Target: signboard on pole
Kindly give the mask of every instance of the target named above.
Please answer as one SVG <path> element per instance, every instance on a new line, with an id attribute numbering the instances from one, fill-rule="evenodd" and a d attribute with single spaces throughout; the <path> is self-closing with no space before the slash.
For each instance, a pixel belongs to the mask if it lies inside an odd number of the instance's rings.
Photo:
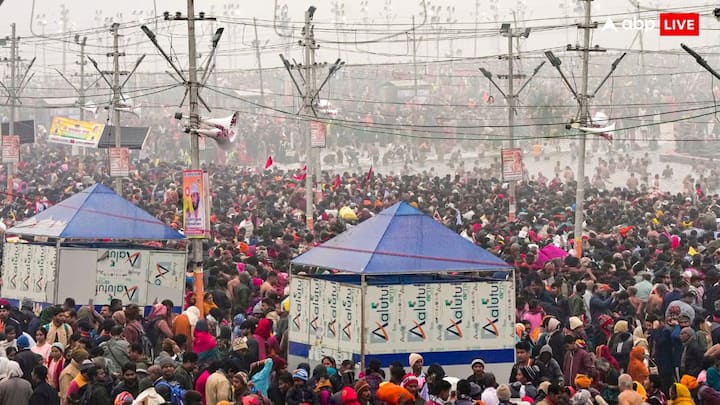
<path id="1" fill-rule="evenodd" d="M 501 153 L 502 169 L 502 175 L 503 181 L 521 181 L 523 177 L 523 153 L 521 148 L 513 148 L 511 149 L 502 149 Z"/>
<path id="2" fill-rule="evenodd" d="M 208 221 L 206 208 L 207 202 L 207 198 L 206 189 L 204 183 L 204 175 L 202 170 L 183 170 L 183 205 L 184 233 L 187 238 L 192 238 L 201 239 L 206 237 L 208 233 Z"/>
<path id="3" fill-rule="evenodd" d="M 327 124 L 323 122 L 317 121 L 311 121 L 311 146 L 317 148 L 322 148 L 326 147 Z"/>
<path id="4" fill-rule="evenodd" d="M 20 154 L 20 137 L 12 135 L 2 136 L 2 163 L 18 163 Z"/>
<path id="5" fill-rule="evenodd" d="M 52 121 L 48 138 L 48 142 L 70 145 L 76 145 L 97 148 L 99 142 L 101 138 L 105 125 L 93 122 L 77 120 L 63 117 L 55 116 Z"/>
<path id="6" fill-rule="evenodd" d="M 110 173 L 111 177 L 127 177 L 129 174 L 129 152 L 128 148 L 120 147 L 110 148 Z"/>

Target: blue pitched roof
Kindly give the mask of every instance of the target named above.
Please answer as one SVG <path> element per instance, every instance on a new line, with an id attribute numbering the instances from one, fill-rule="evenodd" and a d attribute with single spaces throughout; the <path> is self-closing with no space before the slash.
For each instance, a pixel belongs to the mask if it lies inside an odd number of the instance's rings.
<path id="1" fill-rule="evenodd" d="M 112 190 L 101 184 L 96 184 L 72 196 L 9 229 L 6 233 L 34 236 L 43 236 L 55 238 L 84 239 L 147 240 L 160 240 L 183 239 L 183 235 L 145 211 L 121 197 Z"/>
<path id="2" fill-rule="evenodd" d="M 404 202 L 400 202 L 324 243 L 313 248 L 292 260 L 293 264 L 322 267 L 360 274 L 379 275 L 410 273 L 424 273 L 479 270 L 502 271 L 510 270 L 512 267 L 494 255 L 475 245 L 443 225 Z"/>

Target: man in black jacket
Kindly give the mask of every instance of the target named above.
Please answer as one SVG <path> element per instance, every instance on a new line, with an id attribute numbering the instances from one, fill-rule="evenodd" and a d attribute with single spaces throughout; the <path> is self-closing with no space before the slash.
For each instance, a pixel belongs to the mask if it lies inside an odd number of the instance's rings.
<path id="1" fill-rule="evenodd" d="M 693 376 L 697 375 L 702 369 L 704 354 L 697 342 L 696 333 L 691 327 L 683 327 L 680 332 L 680 339 L 683 345 L 683 350 L 681 358 L 680 371 L 680 375 L 688 374 Z"/>
<path id="2" fill-rule="evenodd" d="M 39 365 L 33 369 L 31 374 L 35 388 L 29 401 L 29 405 L 59 405 L 59 398 L 57 390 L 47 383 L 47 378 L 48 370 L 45 366 Z"/>
<path id="3" fill-rule="evenodd" d="M 286 405 L 299 405 L 305 403 L 315 403 L 315 396 L 312 389 L 306 385 L 309 377 L 307 371 L 303 369 L 298 369 L 293 374 L 293 386 L 288 391 L 286 397 Z"/>
<path id="4" fill-rule="evenodd" d="M 140 392 L 139 382 L 137 374 L 137 367 L 135 362 L 128 362 L 122 366 L 122 370 L 121 381 L 115 386 L 111 392 L 111 398 L 115 398 L 119 394 L 123 392 L 129 392 L 135 399 Z"/>

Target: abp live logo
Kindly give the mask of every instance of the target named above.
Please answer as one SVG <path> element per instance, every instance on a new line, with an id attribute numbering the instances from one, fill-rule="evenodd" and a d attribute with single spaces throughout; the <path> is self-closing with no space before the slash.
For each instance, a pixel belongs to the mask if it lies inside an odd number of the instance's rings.
<path id="1" fill-rule="evenodd" d="M 660 13 L 659 17 L 660 25 L 660 36 L 699 36 L 699 13 Z"/>

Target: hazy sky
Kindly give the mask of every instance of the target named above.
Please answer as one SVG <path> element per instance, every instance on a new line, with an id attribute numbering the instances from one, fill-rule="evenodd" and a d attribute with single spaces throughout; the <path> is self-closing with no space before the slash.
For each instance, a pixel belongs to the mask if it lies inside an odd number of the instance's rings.
<path id="1" fill-rule="evenodd" d="M 318 28 L 315 35 L 322 46 L 318 58 L 325 60 L 333 60 L 338 54 L 349 63 L 359 63 L 410 60 L 411 50 L 406 33 L 396 37 L 393 41 L 359 45 L 352 42 L 377 39 L 390 33 L 408 31 L 413 14 L 418 24 L 422 23 L 420 0 L 318 0 L 314 1 L 280 0 L 280 5 L 288 4 L 288 14 L 299 32 L 304 10 L 311 4 L 318 8 L 315 18 Z M 498 0 L 498 22 L 494 21 L 491 0 L 430 0 L 430 9 L 441 5 L 440 22 L 458 21 L 452 24 L 443 24 L 445 29 L 455 29 L 455 33 L 438 33 L 438 29 L 427 25 L 417 31 L 417 56 L 419 61 L 447 55 L 452 44 L 456 57 L 495 55 L 507 45 L 487 31 L 512 18 L 511 10 L 526 10 L 517 16 L 521 26 L 553 26 L 571 24 L 578 19 L 575 9 L 576 0 Z M 34 4 L 33 32 L 39 35 L 44 30 L 47 35 L 55 35 L 61 30 L 60 11 L 63 4 L 68 8 L 69 29 L 74 30 L 89 30 L 103 25 L 106 19 L 129 23 L 138 21 L 140 10 L 143 18 L 165 11 L 186 13 L 186 2 L 181 0 L 128 0 L 120 1 L 98 0 L 6 0 L 0 8 L 0 35 L 9 34 L 9 22 L 17 23 L 19 35 L 24 37 L 21 52 L 26 57 L 44 55 L 45 68 L 61 66 L 63 48 L 66 53 L 66 64 L 73 62 L 78 48 L 58 41 L 29 39 L 32 10 Z M 258 33 L 262 43 L 268 46 L 262 53 L 263 66 L 278 66 L 282 41 L 271 28 L 275 5 L 274 0 L 240 1 L 196 1 L 196 12 L 204 11 L 221 19 L 214 25 L 227 27 L 222 43 L 219 64 L 236 68 L 256 68 L 256 59 L 250 43 L 253 39 L 252 16 L 259 19 Z M 695 46 L 718 44 L 720 23 L 710 16 L 701 18 L 701 33 L 700 37 L 660 38 L 657 29 L 643 34 L 644 49 L 678 50 L 680 41 Z M 523 50 L 530 51 L 564 46 L 579 40 L 576 27 L 540 31 L 539 27 L 522 45 Z M 160 42 L 169 50 L 171 46 L 181 60 L 187 45 L 186 26 L 182 22 L 161 22 L 157 25 Z M 610 14 L 619 25 L 622 18 L 632 18 L 633 7 L 630 0 L 597 0 L 592 2 L 595 19 L 602 25 Z M 640 43 L 634 31 L 597 31 L 593 35 L 593 43 L 612 49 L 639 48 Z M 149 53 L 148 67 L 163 62 L 137 27 L 124 32 L 129 45 L 127 63 L 131 63 L 139 52 Z M 672 8 L 677 11 L 710 11 L 716 2 L 705 0 L 676 1 L 666 0 L 640 0 L 642 7 Z M 104 59 L 104 47 L 110 39 L 108 32 L 95 30 L 83 33 L 89 37 L 88 52 Z M 344 21 L 351 30 L 341 34 L 332 31 L 334 19 L 333 6 L 344 6 Z M 207 50 L 211 24 L 200 22 L 199 50 Z M 471 38 L 476 22 L 476 4 L 479 10 L 479 28 L 485 32 L 477 41 Z M 290 53 L 300 59 L 300 47 L 293 46 Z M 359 26 L 363 19 L 377 25 Z M 369 11 L 363 14 L 360 9 L 365 2 Z M 386 27 L 388 8 L 392 26 Z M 656 18 L 657 12 L 649 12 L 643 16 Z M 225 16 L 232 11 L 236 15 L 230 19 Z M 326 43 L 338 40 L 342 45 Z M 448 7 L 455 7 L 452 14 L 448 12 Z M 569 12 L 563 6 L 569 3 Z"/>

